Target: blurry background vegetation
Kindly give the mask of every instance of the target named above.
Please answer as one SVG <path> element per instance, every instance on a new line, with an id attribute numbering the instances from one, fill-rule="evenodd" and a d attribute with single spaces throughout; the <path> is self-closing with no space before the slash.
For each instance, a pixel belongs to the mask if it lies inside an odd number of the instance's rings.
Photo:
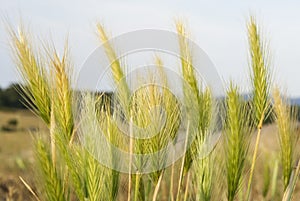
<path id="1" fill-rule="evenodd" d="M 18 92 L 20 89 L 20 85 L 16 83 L 14 84 L 12 84 L 6 88 L 1 88 L 0 86 L 0 109 L 6 108 L 6 109 L 10 108 L 19 109 L 24 109 L 26 108 L 22 102 L 23 102 L 23 98 L 22 97 Z"/>

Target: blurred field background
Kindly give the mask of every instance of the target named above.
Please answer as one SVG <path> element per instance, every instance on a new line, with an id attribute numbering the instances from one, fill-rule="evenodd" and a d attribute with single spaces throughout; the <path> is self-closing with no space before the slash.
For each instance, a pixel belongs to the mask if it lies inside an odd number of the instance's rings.
<path id="1" fill-rule="evenodd" d="M 9 197 L 11 201 L 26 200 L 32 200 L 29 192 L 22 183 L 18 176 L 20 176 L 30 183 L 34 183 L 33 172 L 34 155 L 32 146 L 34 134 L 37 130 L 45 130 L 47 129 L 40 119 L 28 110 L 22 109 L 1 109 L 0 112 L 0 200 L 8 200 Z"/>

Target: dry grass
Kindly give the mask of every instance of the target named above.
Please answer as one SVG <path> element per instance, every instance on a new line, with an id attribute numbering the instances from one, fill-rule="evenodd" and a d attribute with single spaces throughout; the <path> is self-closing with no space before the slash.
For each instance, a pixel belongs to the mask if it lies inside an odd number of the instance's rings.
<path id="1" fill-rule="evenodd" d="M 33 141 L 31 136 L 28 131 L 40 129 L 41 130 L 47 130 L 46 126 L 42 122 L 40 119 L 27 110 L 17 110 L 15 111 L 0 111 L 0 127 L 7 124 L 8 121 L 12 119 L 17 119 L 18 123 L 17 130 L 12 132 L 4 131 L 0 131 L 0 200 L 23 201 L 29 201 L 33 199 L 30 193 L 22 183 L 19 178 L 21 175 L 28 183 L 32 185 L 34 190 L 36 190 L 35 188 L 33 175 L 34 169 L 34 160 Z"/>

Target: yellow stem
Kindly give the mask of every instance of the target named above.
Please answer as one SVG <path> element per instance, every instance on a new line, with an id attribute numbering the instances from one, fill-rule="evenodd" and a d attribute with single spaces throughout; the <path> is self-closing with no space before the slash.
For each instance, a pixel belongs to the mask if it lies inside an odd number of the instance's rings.
<path id="1" fill-rule="evenodd" d="M 182 178 L 183 178 L 183 174 L 185 159 L 185 153 L 182 158 L 182 162 L 181 167 L 179 180 L 178 184 L 178 188 L 177 192 L 176 201 L 180 200 L 179 199 L 180 192 L 181 188 Z M 184 150 L 187 151 L 186 149 L 187 149 L 188 136 L 189 130 L 189 121 L 188 123 L 186 135 Z"/>
<path id="2" fill-rule="evenodd" d="M 156 201 L 158 193 L 162 179 L 164 174 L 164 170 L 162 170 L 162 171 L 159 178 L 158 182 L 155 188 L 153 197 L 153 201 Z"/>
<path id="3" fill-rule="evenodd" d="M 140 192 L 139 190 L 141 178 L 141 175 L 138 171 L 135 177 L 135 184 L 134 197 L 134 201 L 138 201 L 139 197 L 139 192 Z"/>
<path id="4" fill-rule="evenodd" d="M 186 174 L 188 174 L 187 177 L 186 186 L 184 198 L 184 201 L 186 201 L 188 196 L 188 189 L 189 185 L 187 184 L 189 184 L 190 176 L 190 171 Z"/>
<path id="5" fill-rule="evenodd" d="M 260 120 L 257 128 L 258 128 L 256 140 L 253 156 L 252 161 L 250 172 L 250 174 L 247 189 L 246 200 L 249 201 L 250 197 L 252 184 L 253 176 L 254 171 L 256 162 L 257 154 L 259 146 L 260 139 L 261 135 L 261 131 L 263 123 L 264 118 L 264 114 L 263 114 Z"/>
<path id="6" fill-rule="evenodd" d="M 51 149 L 52 165 L 55 166 L 56 160 L 56 153 L 55 136 L 55 120 L 53 107 L 54 103 L 53 98 L 52 100 L 51 106 L 50 127 L 50 137 Z"/>
<path id="7" fill-rule="evenodd" d="M 173 195 L 174 191 L 173 193 L 174 186 L 173 188 L 174 179 L 174 175 L 175 163 L 173 163 L 172 166 L 171 174 L 170 189 L 171 201 L 174 201 L 174 193 Z M 173 155 L 173 160 L 175 157 L 173 153 Z"/>
<path id="8" fill-rule="evenodd" d="M 133 134 L 132 136 L 133 132 L 132 134 L 133 131 L 132 118 L 130 118 L 130 144 L 129 148 L 130 156 L 128 157 L 130 157 L 129 161 L 130 159 L 129 164 L 129 177 L 128 192 L 128 201 L 132 200 L 131 199 L 131 184 L 132 182 L 131 179 L 132 181 L 131 176 L 132 178 L 131 171 L 132 161 L 133 145 L 133 140 L 132 138 Z"/>

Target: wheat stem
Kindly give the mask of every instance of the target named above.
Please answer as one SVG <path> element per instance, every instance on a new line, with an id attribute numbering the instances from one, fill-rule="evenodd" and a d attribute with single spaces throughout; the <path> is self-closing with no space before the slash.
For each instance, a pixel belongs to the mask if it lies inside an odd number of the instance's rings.
<path id="1" fill-rule="evenodd" d="M 186 187 L 184 197 L 184 201 L 187 201 L 188 195 L 189 184 L 190 178 L 190 170 L 187 174 Z"/>
<path id="2" fill-rule="evenodd" d="M 261 134 L 262 126 L 264 118 L 264 112 L 263 115 L 260 120 L 258 126 L 257 135 L 255 145 L 254 151 L 252 159 L 251 167 L 250 172 L 249 179 L 247 187 L 246 200 L 249 200 L 250 198 L 252 183 L 253 176 L 256 163 L 256 161 L 259 145 Z"/>
<path id="3" fill-rule="evenodd" d="M 178 201 L 180 196 L 181 187 L 183 176 L 184 171 L 185 159 L 185 155 L 187 154 L 184 154 L 182 158 L 182 162 L 180 170 L 180 175 L 178 185 L 177 193 L 176 197 L 176 201 Z M 184 148 L 184 151 L 187 151 L 187 147 L 189 132 L 190 132 L 189 129 L 189 122 L 188 120 L 186 132 L 186 136 Z"/>
<path id="4" fill-rule="evenodd" d="M 269 70 L 269 65 L 270 63 L 269 58 L 269 54 L 267 46 L 261 38 L 258 27 L 254 18 L 255 17 L 251 17 L 248 26 L 248 38 L 250 47 L 251 69 L 251 78 L 253 90 L 253 96 L 252 103 L 254 107 L 254 116 L 253 118 L 258 129 L 257 134 L 255 146 L 250 172 L 247 188 L 246 200 L 249 200 L 251 191 L 252 181 L 257 155 L 261 132 L 262 127 L 269 109 L 270 102 L 269 101 L 269 94 L 271 82 L 271 76 Z"/>
<path id="5" fill-rule="evenodd" d="M 135 185 L 134 194 L 135 192 L 134 197 L 134 201 L 138 201 L 139 199 L 140 190 L 139 192 L 140 188 L 139 190 L 140 187 L 140 183 L 141 177 L 140 173 L 136 173 L 135 178 Z"/>
<path id="6" fill-rule="evenodd" d="M 157 199 L 157 198 L 159 190 L 161 183 L 165 170 L 163 170 L 160 175 L 159 179 L 156 185 L 153 195 L 153 199 L 151 200 L 156 201 Z"/>
<path id="7" fill-rule="evenodd" d="M 37 201 L 41 201 L 38 197 L 37 195 L 26 181 L 20 176 L 19 177 L 19 178 L 21 181 L 29 191 L 35 198 Z"/>
<path id="8" fill-rule="evenodd" d="M 54 112 L 52 108 L 51 112 L 50 121 L 50 136 L 51 150 L 52 160 L 52 164 L 55 165 L 56 163 L 56 152 L 55 135 L 55 121 Z M 51 101 L 52 107 L 53 109 L 53 104 L 54 102 L 53 100 Z"/>
<path id="9" fill-rule="evenodd" d="M 130 138 L 129 149 L 130 153 L 129 164 L 129 176 L 128 189 L 128 193 L 127 200 L 130 201 L 131 199 L 131 194 L 132 178 L 132 162 L 133 146 L 133 125 L 132 116 L 130 119 Z"/>
<path id="10" fill-rule="evenodd" d="M 298 180 L 298 178 L 300 174 L 300 161 L 299 159 L 297 165 L 295 169 L 292 173 L 291 175 L 289 184 L 285 191 L 282 201 L 291 201 L 293 197 L 293 193 L 296 187 L 296 184 Z"/>
<path id="11" fill-rule="evenodd" d="M 170 193 L 171 201 L 174 201 L 174 191 L 173 193 L 174 187 L 174 177 L 175 163 L 173 163 L 171 169 L 171 173 L 170 188 Z M 175 152 L 173 155 L 173 160 L 175 157 Z"/>

